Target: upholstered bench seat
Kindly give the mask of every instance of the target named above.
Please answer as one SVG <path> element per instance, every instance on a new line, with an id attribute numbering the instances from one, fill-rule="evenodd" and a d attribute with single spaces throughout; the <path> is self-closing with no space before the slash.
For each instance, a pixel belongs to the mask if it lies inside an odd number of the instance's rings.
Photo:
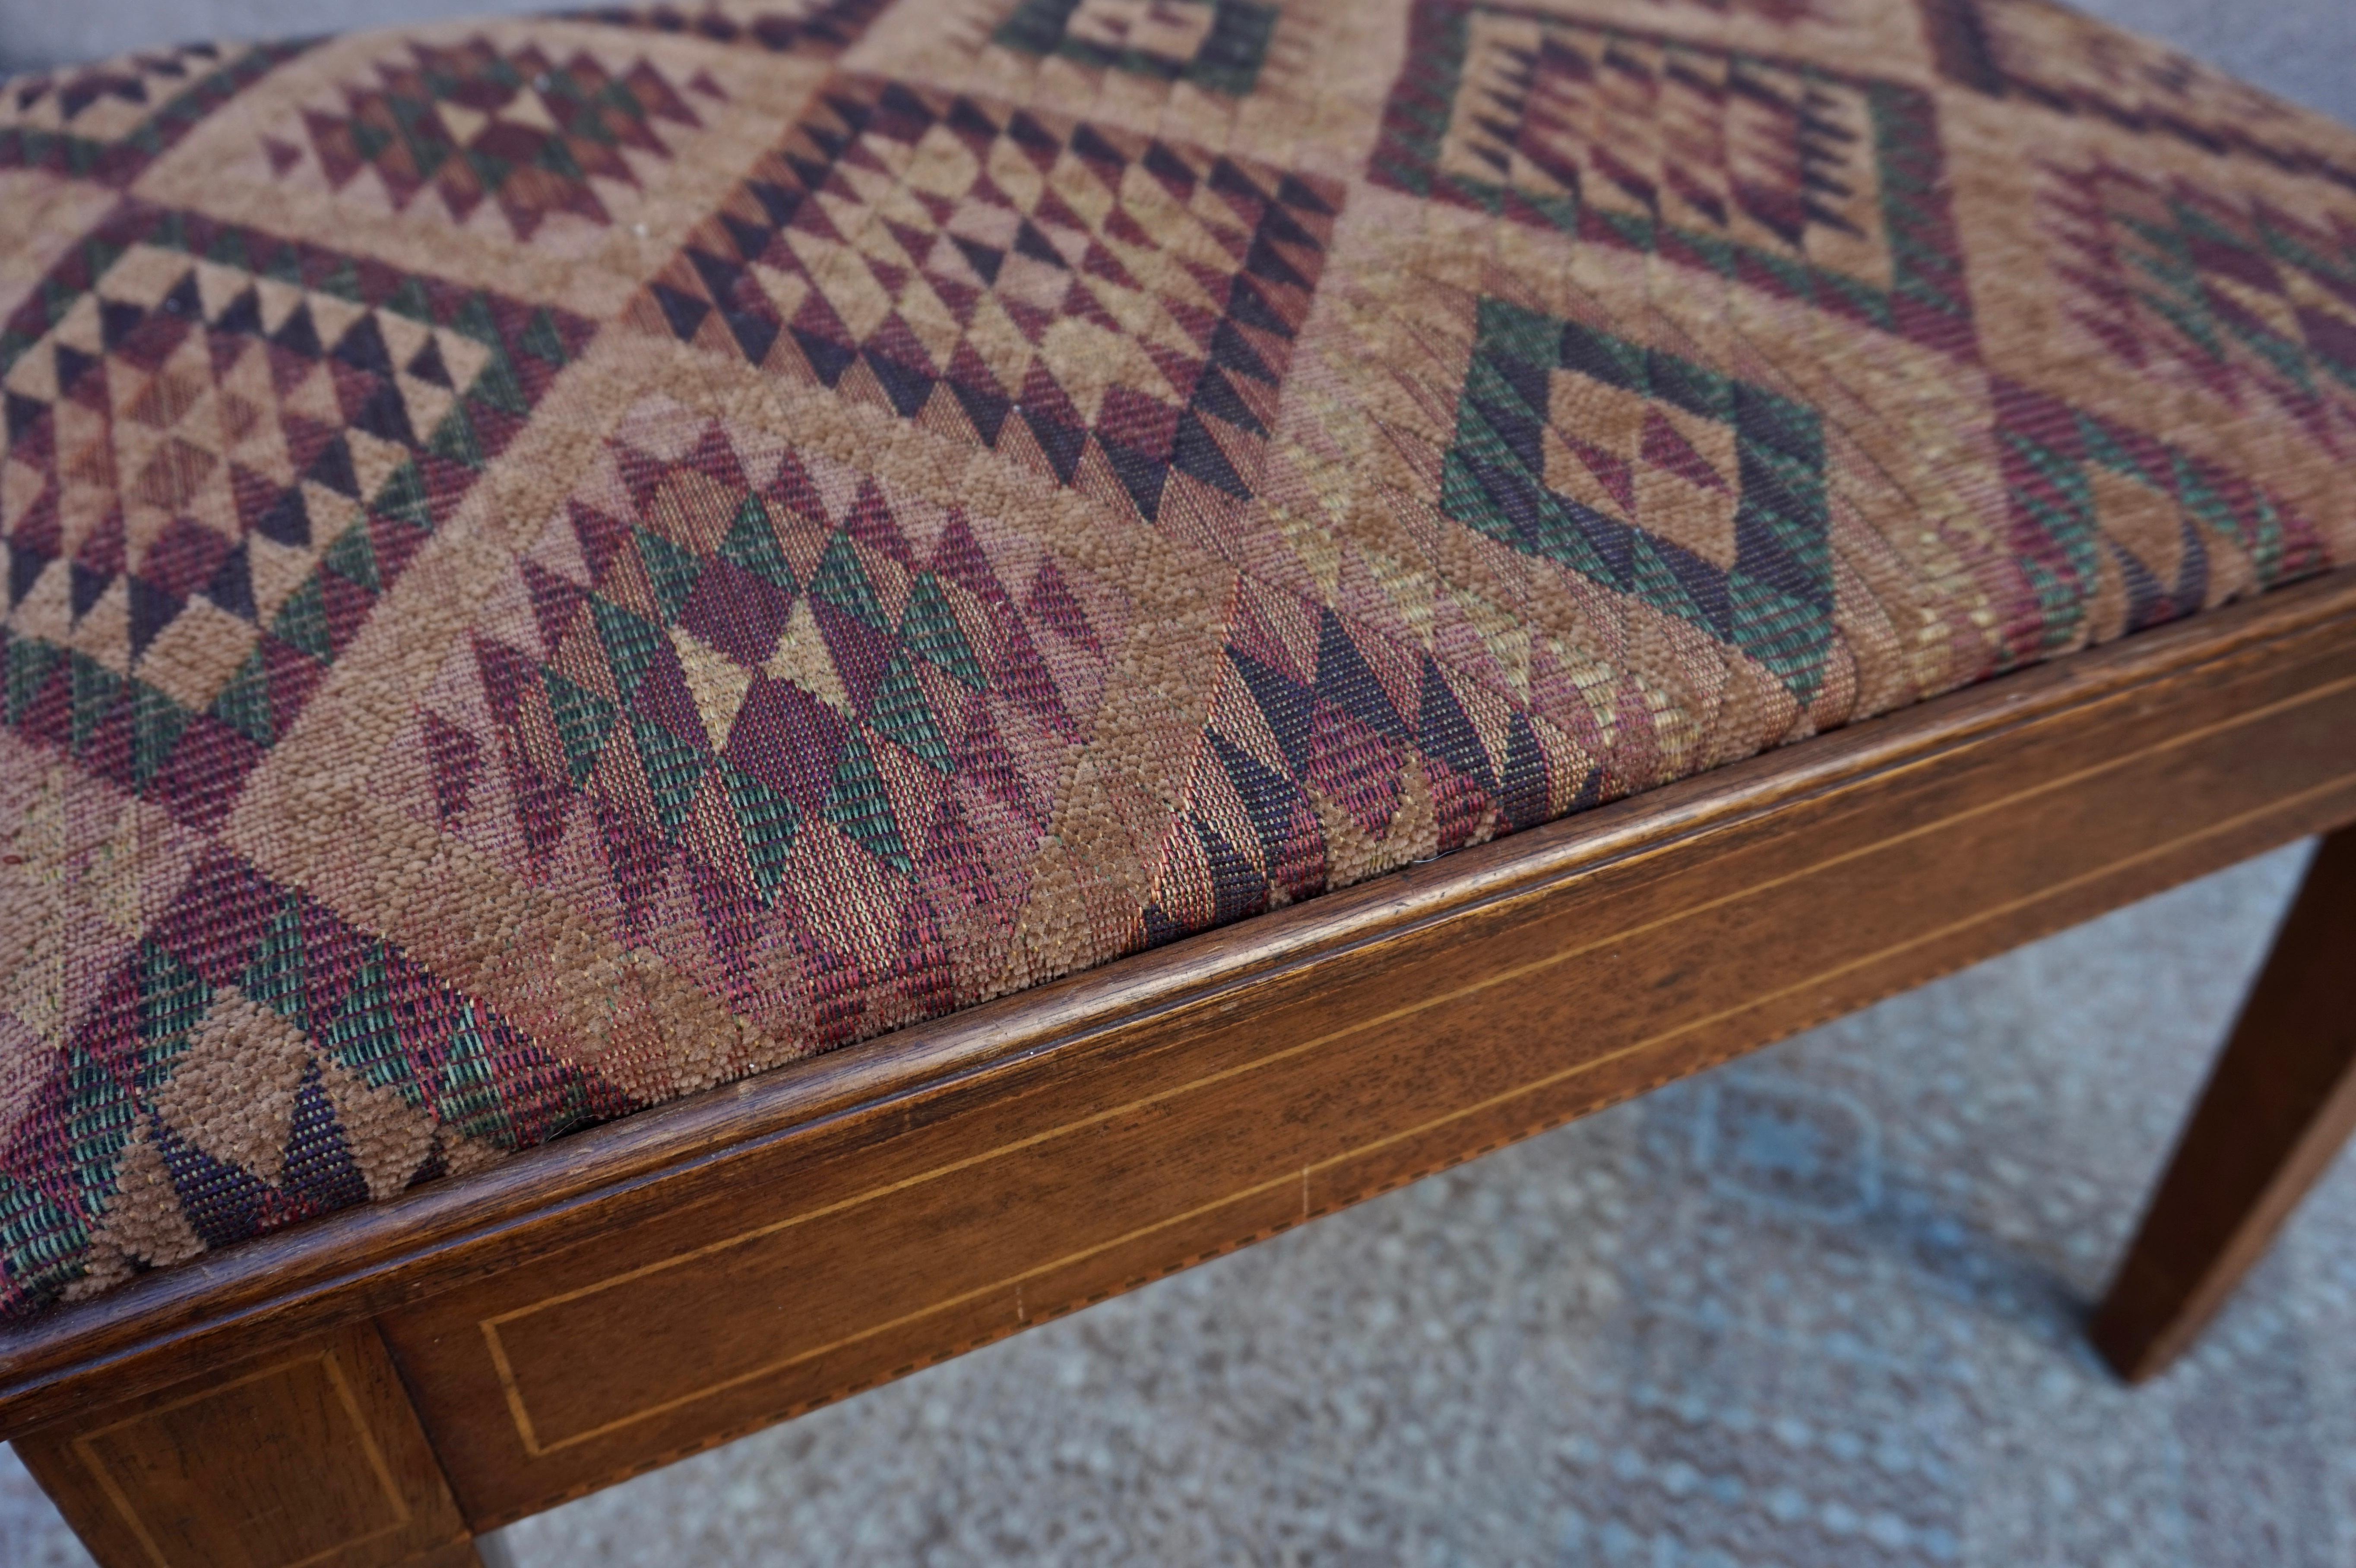
<path id="1" fill-rule="evenodd" d="M 1163 945 L 1270 965 L 1310 923 L 1275 912 L 1378 877 L 1505 873 L 1580 843 L 1580 815 L 1996 678 L 1977 735 L 2019 689 L 2045 703 L 2293 632 L 2344 657 L 2344 578 L 2259 621 L 2243 602 L 2356 560 L 2356 133 L 2040 0 L 744 0 L 167 51 L 8 81 L 0 99 L 0 521 L 7 570 L 0 665 L 0 1313 L 37 1327 L 239 1243 L 367 1205 L 453 1214 L 519 1152 L 730 1083 L 824 1083 L 807 1059 L 996 1002 L 991 1019 L 1111 993 Z M 2336 826 L 2356 796 L 2285 771 L 2275 837 Z M 1726 775 L 1761 789 L 1881 743 L 1868 726 Z M 2222 696 L 2134 744 L 2166 748 L 2273 708 Z M 2033 831 L 2022 805 L 1981 807 L 1987 842 Z M 1098 991 L 1035 988 L 1109 965 Z"/>

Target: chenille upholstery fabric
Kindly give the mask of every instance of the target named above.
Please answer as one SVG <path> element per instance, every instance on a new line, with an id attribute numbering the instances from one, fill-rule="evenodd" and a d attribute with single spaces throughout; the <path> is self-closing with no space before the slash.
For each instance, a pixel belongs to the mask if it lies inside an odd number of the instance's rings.
<path id="1" fill-rule="evenodd" d="M 0 86 L 0 522 L 7 563 L 0 734 L 0 1314 L 22 1316 L 254 1234 L 475 1168 L 571 1129 L 986 999 L 2263 590 L 2356 556 L 2356 133 L 2033 0 L 734 0 L 137 57 Z"/>

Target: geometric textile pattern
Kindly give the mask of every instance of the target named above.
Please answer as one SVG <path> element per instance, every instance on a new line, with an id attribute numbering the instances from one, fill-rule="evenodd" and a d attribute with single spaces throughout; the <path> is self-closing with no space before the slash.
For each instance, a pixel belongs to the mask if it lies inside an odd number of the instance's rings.
<path id="1" fill-rule="evenodd" d="M 734 354 L 781 377 L 819 382 L 1012 455 L 1066 485 L 1111 480 L 1151 522 L 1174 485 L 1193 508 L 1231 513 L 1248 501 L 1291 348 L 1322 270 L 1339 195 L 1325 183 L 1115 130 L 873 79 L 844 78 L 650 285 L 660 319 L 676 336 Z"/>
<path id="2" fill-rule="evenodd" d="M 124 57 L 87 67 L 14 79 L 0 90 L 0 170 L 19 167 L 48 168 L 111 185 L 124 185 L 204 116 L 253 80 L 310 47 L 305 43 L 284 43 L 247 48 L 200 44 L 153 54 Z"/>
<path id="3" fill-rule="evenodd" d="M 178 48 L 0 84 L 0 1316 L 17 1316 L 669 1099 L 926 1020 L 2356 560 L 2356 133 L 2038 0 L 663 0 L 337 40 Z"/>
<path id="4" fill-rule="evenodd" d="M 218 849 L 198 860 L 176 901 L 105 980 L 103 993 L 37 1086 L 0 1155 L 0 1315 L 9 1315 L 80 1281 L 83 1289 L 376 1197 L 629 1108 L 626 1098 L 577 1066 L 551 1060 L 489 1008 L 450 989 L 395 948 L 354 930 L 302 893 L 278 886 Z"/>
<path id="5" fill-rule="evenodd" d="M 2088 617 L 2108 615 L 2104 639 L 2195 612 L 2250 587 L 2286 581 L 2328 565 L 2328 551 L 2314 527 L 2286 503 L 2221 466 L 2025 388 L 1998 380 L 1992 388 L 2013 551 L 2033 594 L 2029 613 L 2001 651 L 2006 663 L 2025 663 L 2089 641 Z M 2117 582 L 2119 603 L 2105 606 L 2101 585 L 2107 575 Z"/>
<path id="6" fill-rule="evenodd" d="M 1115 69 L 1171 80 L 1183 80 L 1237 97 L 1252 91 L 1278 20 L 1275 7 L 1245 0 L 1023 0 L 992 36 L 998 45 L 1035 55 L 1059 55 L 1088 66 Z"/>
<path id="7" fill-rule="evenodd" d="M 83 766 L 197 824 L 217 822 L 417 550 L 519 430 L 550 381 L 589 335 L 585 322 L 198 217 L 130 206 L 89 234 L 0 329 L 0 396 L 5 399 L 6 453 L 0 462 L 0 528 L 8 568 L 0 636 L 7 726 L 72 752 Z"/>
<path id="8" fill-rule="evenodd" d="M 2329 451 L 2356 453 L 2356 225 L 2328 226 L 2283 209 L 2264 197 L 2238 201 L 2183 176 L 2160 181 L 2104 160 L 2072 166 L 2058 160 L 2047 165 L 2041 214 L 2073 318 L 2136 371 L 2169 378 L 2204 389 L 2244 412 L 2254 398 L 2265 398 Z"/>
<path id="9" fill-rule="evenodd" d="M 1968 352 L 1971 313 L 1946 201 L 1935 111 L 1930 94 L 1901 82 L 1854 79 L 1806 63 L 1772 59 L 1478 0 L 1415 0 L 1408 62 L 1392 93 L 1370 176 L 1389 187 L 1697 266 L 1924 343 Z"/>
<path id="10" fill-rule="evenodd" d="M 662 942 L 725 995 L 733 1010 L 781 1025 L 806 1017 L 819 1044 L 836 1043 L 975 995 L 988 953 L 1003 950 L 1025 891 L 1020 870 L 1047 830 L 1062 759 L 1095 710 L 1121 611 L 1087 570 L 981 534 L 963 513 L 896 509 L 870 479 L 765 442 L 741 451 L 723 427 L 645 410 L 625 423 L 594 480 L 566 503 L 421 704 L 418 750 L 432 761 L 431 813 L 534 881 L 560 887 L 634 942 Z"/>
<path id="11" fill-rule="evenodd" d="M 400 212 L 426 190 L 436 192 L 452 222 L 463 223 L 487 201 L 501 214 L 518 240 L 529 240 L 545 215 L 562 210 L 603 225 L 610 219 L 591 182 L 608 179 L 637 187 L 640 178 L 626 151 L 650 162 L 669 159 L 659 125 L 699 126 L 695 113 L 656 69 L 642 59 L 616 76 L 583 50 L 560 63 L 531 45 L 509 54 L 479 37 L 455 46 L 409 45 L 407 60 L 377 63 L 377 82 L 345 88 L 342 113 L 305 112 L 305 129 L 329 187 L 338 191 L 367 171 L 381 181 L 390 208 Z M 266 140 L 273 167 L 283 173 L 303 157 L 301 148 Z"/>
<path id="12" fill-rule="evenodd" d="M 1187 810 L 1173 822 L 1143 920 L 1143 939 L 1155 944 L 1344 885 L 1404 852 L 1436 854 L 1480 841 L 1600 799 L 1601 770 L 1571 762 L 1579 748 L 1519 702 L 1452 667 L 1411 638 L 1246 579 L 1228 635 L 1221 689 L 1187 793 Z"/>
<path id="13" fill-rule="evenodd" d="M 1443 473 L 1441 504 L 1447 514 L 1508 543 L 1643 599 L 1758 658 L 1804 702 L 1814 697 L 1834 626 L 1823 439 L 1816 413 L 1782 396 L 1665 354 L 1494 300 L 1481 302 L 1480 333 Z"/>

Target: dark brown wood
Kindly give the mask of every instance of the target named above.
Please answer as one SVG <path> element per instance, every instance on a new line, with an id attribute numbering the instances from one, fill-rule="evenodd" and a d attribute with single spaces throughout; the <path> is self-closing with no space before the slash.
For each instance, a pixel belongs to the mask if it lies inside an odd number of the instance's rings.
<path id="1" fill-rule="evenodd" d="M 0 1335 L 0 1433 L 169 1381 L 278 1338 L 375 1315 L 472 1523 L 479 1531 L 1023 1327 L 1502 1145 L 2273 845 L 2356 819 L 2356 573 L 2342 572 L 960 1015 L 562 1141 L 486 1173 L 223 1253 Z"/>
<path id="2" fill-rule="evenodd" d="M 74 1422 L 16 1438 L 18 1453 L 102 1568 L 471 1568 L 481 1566 L 443 1474 L 374 1328 L 363 1322 L 278 1350 L 205 1380 L 89 1410 Z"/>
<path id="3" fill-rule="evenodd" d="M 2356 1127 L 2356 828 L 2344 828 L 2324 839 L 2233 1030 L 2190 1119 L 2090 1332 L 2096 1346 L 2123 1378 L 2139 1382 L 2166 1369 L 2217 1312 Z"/>

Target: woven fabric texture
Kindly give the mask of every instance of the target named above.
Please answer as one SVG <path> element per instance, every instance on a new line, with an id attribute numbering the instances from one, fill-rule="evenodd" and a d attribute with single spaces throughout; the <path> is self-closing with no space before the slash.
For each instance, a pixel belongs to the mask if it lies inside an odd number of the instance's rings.
<path id="1" fill-rule="evenodd" d="M 286 44 L 190 48 L 0 84 L 0 1315 L 21 1316 L 263 1232 L 474 1168 L 573 1128 L 1021 988 L 2216 604 L 2356 558 L 2356 133 L 2038 0 L 728 0 Z"/>

